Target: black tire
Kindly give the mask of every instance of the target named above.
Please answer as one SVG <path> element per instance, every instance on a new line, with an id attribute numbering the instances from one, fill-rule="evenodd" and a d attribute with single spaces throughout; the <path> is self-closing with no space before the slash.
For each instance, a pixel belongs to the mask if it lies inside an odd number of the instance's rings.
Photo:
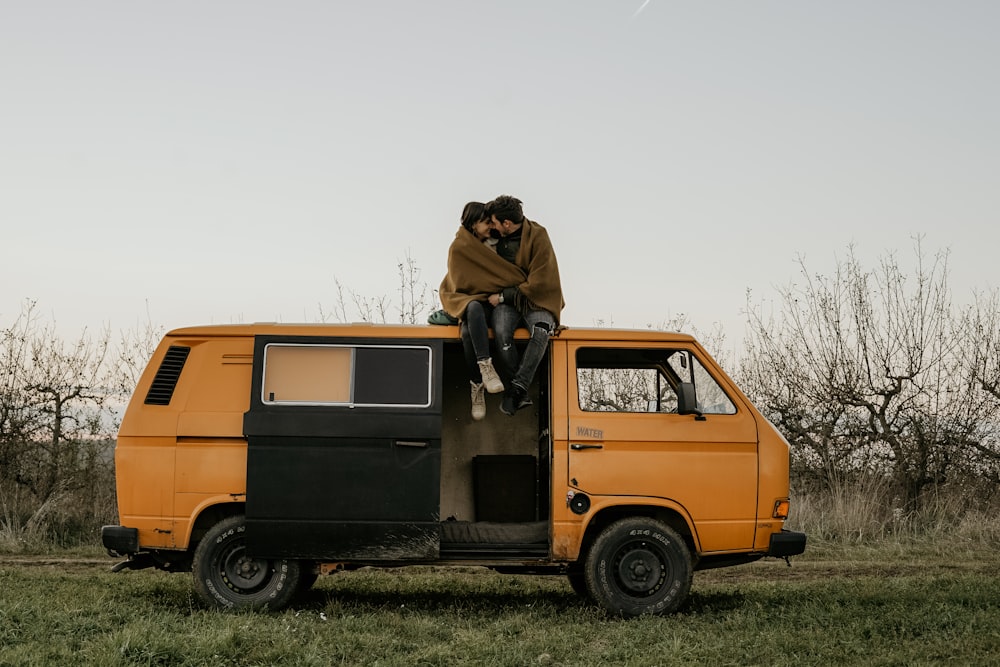
<path id="1" fill-rule="evenodd" d="M 253 559 L 247 556 L 245 546 L 245 525 L 243 516 L 234 516 L 218 522 L 208 531 L 196 548 L 193 563 L 195 587 L 201 598 L 210 606 L 227 609 L 262 609 L 277 610 L 287 605 L 299 589 L 300 565 L 297 560 L 273 560 Z"/>
<path id="2" fill-rule="evenodd" d="M 647 614 L 663 614 L 676 611 L 686 598 L 690 590 L 693 568 L 689 549 L 677 533 L 662 522 L 648 518 L 637 517 L 618 520 L 600 533 L 588 553 L 584 572 L 588 589 L 594 600 L 610 613 L 618 616 L 631 617 Z"/>

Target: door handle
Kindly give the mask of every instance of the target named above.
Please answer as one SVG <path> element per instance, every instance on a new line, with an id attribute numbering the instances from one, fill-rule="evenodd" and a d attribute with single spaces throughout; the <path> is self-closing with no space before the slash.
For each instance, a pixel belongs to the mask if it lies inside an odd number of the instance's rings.
<path id="1" fill-rule="evenodd" d="M 589 444 L 577 443 L 573 443 L 569 445 L 571 449 L 576 451 L 588 449 L 602 449 L 604 445 L 598 444 Z"/>
<path id="2" fill-rule="evenodd" d="M 412 441 L 396 440 L 395 443 L 396 446 L 425 448 L 429 444 L 425 441 Z"/>

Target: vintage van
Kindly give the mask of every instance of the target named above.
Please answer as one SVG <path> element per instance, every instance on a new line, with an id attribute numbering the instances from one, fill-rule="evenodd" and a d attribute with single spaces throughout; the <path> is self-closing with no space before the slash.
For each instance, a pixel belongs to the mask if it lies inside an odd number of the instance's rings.
<path id="1" fill-rule="evenodd" d="M 128 556 L 115 570 L 155 567 L 171 571 L 193 571 L 195 589 L 210 607 L 281 609 L 320 575 L 364 566 L 479 565 L 499 571 L 565 575 L 576 591 L 618 616 L 676 611 L 689 593 L 693 570 L 747 563 L 766 556 L 784 558 L 804 552 L 806 535 L 782 528 L 789 512 L 789 451 L 787 443 L 692 336 L 655 331 L 563 328 L 553 337 L 530 393 L 533 404 L 510 417 L 499 412 L 500 395 L 491 396 L 485 421 L 470 418 L 470 387 L 457 326 L 249 324 L 183 328 L 169 332 L 154 353 L 123 416 L 115 454 L 120 525 L 103 527 L 101 540 L 112 555 Z"/>

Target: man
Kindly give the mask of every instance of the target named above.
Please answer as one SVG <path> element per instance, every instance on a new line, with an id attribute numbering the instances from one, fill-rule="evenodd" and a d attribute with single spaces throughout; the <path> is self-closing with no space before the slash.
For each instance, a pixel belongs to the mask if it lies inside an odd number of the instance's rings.
<path id="1" fill-rule="evenodd" d="M 545 228 L 523 216 L 522 201 L 508 195 L 502 195 L 487 204 L 486 212 L 499 239 L 495 249 L 500 257 L 519 268 L 525 277 L 520 282 L 508 285 L 489 295 L 488 300 L 494 308 L 492 320 L 497 350 L 496 355 L 506 388 L 501 406 L 501 412 L 511 417 L 518 409 L 531 404 L 527 392 L 547 348 L 548 341 L 557 326 L 564 304 L 558 267 L 554 251 Z M 530 331 L 530 338 L 522 359 L 514 343 L 514 332 L 521 324 Z"/>

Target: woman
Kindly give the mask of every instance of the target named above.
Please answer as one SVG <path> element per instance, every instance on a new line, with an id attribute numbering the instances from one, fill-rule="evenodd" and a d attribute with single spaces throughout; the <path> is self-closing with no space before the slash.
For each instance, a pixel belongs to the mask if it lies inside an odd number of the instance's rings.
<path id="1" fill-rule="evenodd" d="M 464 206 L 461 218 L 462 225 L 449 249 L 448 260 L 448 273 L 443 281 L 439 292 L 444 310 L 451 316 L 460 320 L 460 331 L 470 378 L 473 420 L 482 420 L 486 413 L 484 390 L 490 393 L 502 393 L 505 386 L 493 366 L 489 344 L 489 316 L 492 309 L 487 300 L 493 289 L 491 281 L 481 279 L 483 273 L 476 268 L 498 261 L 494 247 L 497 241 L 490 234 L 491 222 L 485 214 L 485 203 L 470 202 Z"/>

